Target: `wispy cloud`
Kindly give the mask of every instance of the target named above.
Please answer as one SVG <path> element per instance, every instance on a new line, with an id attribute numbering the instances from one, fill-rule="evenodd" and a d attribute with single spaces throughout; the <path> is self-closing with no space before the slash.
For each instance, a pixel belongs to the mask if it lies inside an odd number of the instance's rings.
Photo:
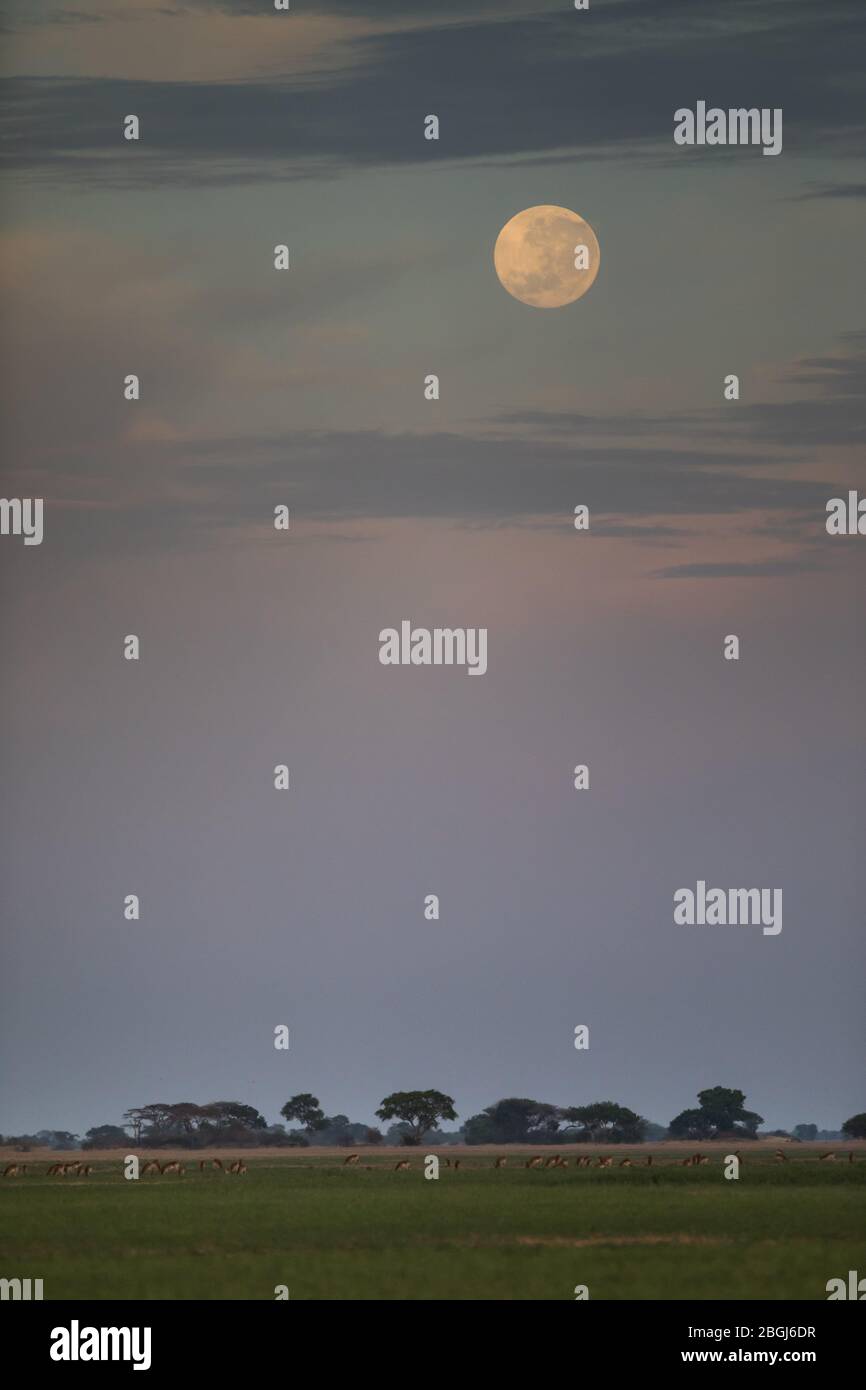
<path id="1" fill-rule="evenodd" d="M 372 7 L 349 4 L 331 12 L 335 28 L 326 44 L 312 34 L 303 65 L 291 59 L 303 31 L 296 16 L 282 72 L 278 56 L 285 26 L 244 19 L 248 8 L 235 6 L 232 22 L 254 31 L 247 71 L 233 70 L 232 81 L 209 81 L 205 67 L 191 74 L 194 80 L 169 80 L 149 59 L 146 81 L 133 81 L 118 65 L 85 78 L 18 65 L 5 93 L 8 168 L 103 185 L 219 183 L 332 175 L 346 168 L 516 158 L 582 152 L 605 158 L 671 156 L 672 109 L 700 94 L 725 105 L 780 105 L 785 111 L 786 155 L 833 146 L 835 155 L 866 153 L 866 119 L 851 99 L 866 29 L 866 10 L 848 0 L 829 0 L 819 7 L 800 1 L 727 4 L 720 14 L 676 0 L 654 5 L 651 22 L 644 6 L 625 1 L 595 10 L 589 23 L 574 10 L 503 14 L 497 7 L 459 22 L 412 23 L 388 29 L 378 6 L 379 28 L 364 28 Z M 118 139 L 118 113 L 141 114 L 146 134 L 135 152 Z M 420 118 L 431 109 L 441 116 L 441 141 L 424 143 Z M 717 168 L 755 152 L 715 150 Z M 187 54 L 191 46 L 167 42 L 160 53 Z M 163 18 L 167 35 L 175 20 Z"/>

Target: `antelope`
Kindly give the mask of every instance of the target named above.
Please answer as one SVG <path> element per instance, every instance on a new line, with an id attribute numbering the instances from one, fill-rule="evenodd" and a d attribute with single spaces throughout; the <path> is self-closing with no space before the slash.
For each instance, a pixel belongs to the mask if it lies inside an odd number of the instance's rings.
<path id="1" fill-rule="evenodd" d="M 141 1170 L 141 1175 L 143 1176 L 150 1172 L 156 1171 L 158 1173 L 162 1173 L 162 1168 L 157 1160 L 148 1160 L 143 1166 Z"/>
<path id="2" fill-rule="evenodd" d="M 620 1161 L 619 1167 L 632 1167 L 632 1162 L 629 1158 L 625 1158 Z"/>
<path id="3" fill-rule="evenodd" d="M 77 1176 L 82 1165 L 77 1161 L 76 1161 L 63 1164 L 63 1172 L 64 1176 L 69 1175 Z"/>
<path id="4" fill-rule="evenodd" d="M 645 1166 L 652 1166 L 653 1160 L 652 1155 L 648 1155 L 645 1159 Z"/>
<path id="5" fill-rule="evenodd" d="M 608 1156 L 606 1157 L 599 1157 L 597 1163 L 597 1167 L 607 1168 L 611 1166 L 612 1162 L 612 1158 Z"/>
<path id="6" fill-rule="evenodd" d="M 453 1166 L 455 1170 L 459 1170 L 461 1165 L 461 1161 L 459 1158 L 454 1160 Z"/>
<path id="7" fill-rule="evenodd" d="M 212 1161 L 212 1167 L 220 1171 L 225 1171 L 221 1160 L 215 1157 Z"/>
<path id="8" fill-rule="evenodd" d="M 166 1175 L 170 1173 L 176 1173 L 179 1175 L 183 1174 L 185 1170 L 184 1166 L 178 1161 L 172 1161 L 167 1163 L 162 1167 L 161 1172 L 162 1175 Z"/>
<path id="9" fill-rule="evenodd" d="M 836 1157 L 835 1150 L 827 1153 L 820 1156 L 819 1161 L 835 1161 Z"/>
<path id="10" fill-rule="evenodd" d="M 853 1164 L 855 1161 L 854 1153 L 852 1150 L 848 1155 L 848 1160 L 849 1164 Z"/>
<path id="11" fill-rule="evenodd" d="M 19 1164 L 12 1163 L 5 1166 L 3 1170 L 3 1177 L 13 1177 L 19 1174 Z"/>
<path id="12" fill-rule="evenodd" d="M 533 1169 L 541 1166 L 543 1161 L 541 1156 L 537 1155 L 527 1160 L 525 1165 L 527 1169 Z"/>
<path id="13" fill-rule="evenodd" d="M 710 1161 L 708 1156 L 702 1155 L 698 1155 L 698 1164 L 702 1166 L 704 1165 L 708 1165 Z"/>
<path id="14" fill-rule="evenodd" d="M 198 1166 L 200 1172 L 204 1172 L 206 1167 L 206 1160 L 200 1160 Z"/>
<path id="15" fill-rule="evenodd" d="M 493 1168 L 499 1169 L 505 1167 L 507 1163 L 507 1158 L 503 1157 L 497 1157 L 494 1161 Z"/>
<path id="16" fill-rule="evenodd" d="M 48 1167 L 46 1175 L 51 1176 L 59 1175 L 62 1169 L 62 1165 L 58 1163 L 54 1163 Z"/>
<path id="17" fill-rule="evenodd" d="M 244 1175 L 247 1171 L 246 1164 L 241 1160 L 237 1160 L 230 1164 L 229 1171 L 230 1174 L 239 1175 Z"/>
<path id="18" fill-rule="evenodd" d="M 544 1168 L 559 1166 L 562 1161 L 559 1155 L 554 1155 L 546 1159 L 544 1163 Z"/>
<path id="19" fill-rule="evenodd" d="M 360 1160 L 360 1156 L 357 1154 L 352 1154 L 343 1159 L 343 1166 L 358 1164 Z"/>
<path id="20" fill-rule="evenodd" d="M 787 1162 L 787 1156 L 779 1149 L 775 1150 L 775 1160 L 778 1162 Z"/>
<path id="21" fill-rule="evenodd" d="M 93 1170 L 92 1166 L 88 1164 L 83 1167 L 78 1175 L 84 1177 L 89 1177 Z"/>
<path id="22" fill-rule="evenodd" d="M 691 1166 L 693 1160 L 689 1157 L 685 1157 L 680 1162 L 680 1166 Z"/>
<path id="23" fill-rule="evenodd" d="M 394 1171 L 399 1171 L 408 1170 L 410 1167 L 410 1162 L 405 1160 L 401 1160 L 396 1163 Z"/>

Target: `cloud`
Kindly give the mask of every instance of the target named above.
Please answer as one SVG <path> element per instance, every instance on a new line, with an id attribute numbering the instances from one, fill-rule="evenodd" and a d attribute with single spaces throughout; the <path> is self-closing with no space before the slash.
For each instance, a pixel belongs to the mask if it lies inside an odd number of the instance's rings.
<path id="1" fill-rule="evenodd" d="M 827 183 L 812 185 L 808 190 L 796 196 L 792 201 L 833 200 L 858 200 L 866 198 L 866 183 Z"/>
<path id="2" fill-rule="evenodd" d="M 791 449 L 856 445 L 866 442 L 866 332 L 858 331 L 841 335 L 838 351 L 822 356 L 801 358 L 782 369 L 777 376 L 788 397 L 780 401 L 739 402 L 704 410 L 663 414 L 591 415 L 580 412 L 511 411 L 501 413 L 492 424 L 550 436 L 586 439 L 609 437 L 630 438 L 664 437 L 699 439 L 704 447 L 710 440 L 725 440 L 729 445 L 743 439 L 749 441 L 750 449 L 738 457 L 734 451 L 725 461 L 731 466 L 749 467 L 759 460 L 766 465 L 789 463 L 790 454 L 754 453 L 752 446 L 757 443 Z"/>
<path id="3" fill-rule="evenodd" d="M 866 33 L 866 10 L 846 0 L 725 5 L 723 15 L 674 0 L 662 0 L 649 20 L 645 6 L 626 1 L 585 15 L 560 9 L 509 18 L 496 9 L 462 22 L 417 25 L 389 32 L 356 32 L 319 51 L 321 71 L 309 63 L 301 75 L 261 73 L 275 34 L 273 22 L 235 20 L 270 36 L 263 54 L 231 82 L 160 80 L 160 53 L 177 51 L 168 17 L 162 21 L 165 38 L 149 59 L 148 81 L 27 75 L 21 67 L 6 87 L 3 121 L 10 138 L 6 166 L 45 176 L 121 186 L 221 183 L 333 175 L 347 168 L 514 158 L 582 153 L 608 158 L 706 159 L 706 151 L 673 150 L 672 111 L 700 96 L 714 103 L 784 107 L 786 153 L 832 149 L 836 155 L 866 152 L 866 122 L 853 96 L 859 72 L 859 48 Z M 118 138 L 120 116 L 131 110 L 143 117 L 143 140 L 134 151 Z M 439 143 L 423 140 L 423 115 L 435 110 L 442 122 Z M 733 148 L 712 151 L 717 166 L 754 157 L 755 151 Z"/>
<path id="4" fill-rule="evenodd" d="M 652 572 L 649 578 L 666 579 L 773 578 L 814 571 L 823 567 L 816 558 L 801 557 L 789 559 L 769 559 L 761 561 L 735 562 L 703 562 L 679 565 Z"/>

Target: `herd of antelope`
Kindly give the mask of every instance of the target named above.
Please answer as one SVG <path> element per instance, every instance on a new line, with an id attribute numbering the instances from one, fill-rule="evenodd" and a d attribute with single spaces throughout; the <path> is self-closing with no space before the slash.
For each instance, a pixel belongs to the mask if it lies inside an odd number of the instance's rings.
<path id="1" fill-rule="evenodd" d="M 645 1166 L 652 1167 L 655 1161 L 652 1154 L 642 1159 L 621 1158 L 615 1166 L 613 1157 L 580 1155 L 574 1159 L 573 1166 L 577 1169 Z M 74 1161 L 53 1163 L 47 1167 L 46 1176 L 69 1177 L 89 1177 L 94 1170 L 92 1165 Z M 163 1176 L 172 1174 L 183 1175 L 186 1171 L 185 1165 L 177 1159 L 161 1163 L 157 1159 L 151 1159 L 144 1163 L 140 1171 L 141 1176 L 152 1174 Z M 225 1164 L 218 1158 L 199 1160 L 198 1167 L 201 1173 L 211 1170 L 239 1176 L 247 1173 L 247 1166 L 242 1159 Z M 531 1170 L 569 1167 L 569 1160 L 558 1154 L 547 1156 L 538 1154 L 524 1160 L 524 1167 Z M 671 1159 L 674 1166 L 693 1167 L 708 1165 L 711 1158 L 697 1151 L 689 1157 Z M 27 1175 L 27 1163 L 9 1163 L 2 1171 L 3 1178 Z M 440 1166 L 457 1171 L 461 1170 L 461 1158 L 439 1157 Z M 361 1155 L 353 1152 L 343 1160 L 343 1167 L 360 1165 Z M 834 1162 L 838 1158 L 835 1150 L 818 1155 L 819 1162 Z M 394 1171 L 409 1171 L 412 1166 L 410 1159 L 396 1161 Z M 506 1156 L 497 1156 L 493 1161 L 494 1169 L 504 1169 L 509 1161 Z M 774 1151 L 774 1161 L 786 1163 L 790 1160 L 780 1147 Z M 738 1149 L 733 1154 L 742 1165 L 747 1161 Z M 847 1153 L 847 1161 L 852 1165 L 855 1161 L 854 1151 Z M 366 1165 L 367 1171 L 372 1171 L 372 1166 Z"/>
<path id="2" fill-rule="evenodd" d="M 69 1177 L 89 1177 L 94 1170 L 92 1165 L 76 1162 L 56 1162 L 48 1166 L 45 1176 Z M 140 1170 L 140 1177 L 149 1174 L 167 1175 L 172 1174 L 183 1175 L 186 1170 L 185 1165 L 177 1160 L 167 1161 L 161 1164 L 157 1159 L 147 1160 Z M 201 1160 L 198 1165 L 201 1173 L 210 1168 L 226 1173 L 240 1176 L 247 1173 L 247 1165 L 241 1160 L 236 1160 L 225 1166 L 219 1158 L 208 1160 Z M 27 1164 L 11 1163 L 4 1167 L 2 1174 L 4 1178 L 9 1177 L 24 1176 L 27 1172 Z"/>
<path id="3" fill-rule="evenodd" d="M 569 1160 L 558 1154 L 548 1156 L 536 1155 L 524 1160 L 524 1167 L 531 1170 L 569 1167 Z M 582 1155 L 575 1158 L 573 1166 L 577 1169 L 593 1167 L 605 1169 L 614 1167 L 614 1159 L 610 1156 L 597 1156 L 594 1161 L 591 1156 Z M 689 1156 L 672 1160 L 674 1166 L 695 1167 L 709 1165 L 710 1156 L 697 1152 Z M 627 1157 L 620 1159 L 616 1166 L 623 1168 L 639 1166 L 652 1167 L 656 1161 L 651 1153 L 641 1160 Z M 440 1157 L 440 1166 L 460 1170 L 461 1160 Z M 509 1160 L 505 1155 L 493 1158 L 493 1168 L 504 1169 Z M 412 1166 L 410 1160 L 399 1160 L 394 1166 L 394 1171 L 408 1171 Z M 343 1166 L 360 1164 L 360 1154 L 352 1154 L 343 1159 Z M 837 1157 L 835 1150 L 819 1155 L 818 1161 L 824 1162 L 835 1161 Z M 781 1148 L 774 1150 L 775 1162 L 789 1162 Z M 747 1161 L 737 1149 L 733 1154 L 742 1165 Z M 855 1158 L 853 1151 L 847 1154 L 848 1163 L 854 1164 Z M 368 1164 L 367 1171 L 373 1171 Z"/>

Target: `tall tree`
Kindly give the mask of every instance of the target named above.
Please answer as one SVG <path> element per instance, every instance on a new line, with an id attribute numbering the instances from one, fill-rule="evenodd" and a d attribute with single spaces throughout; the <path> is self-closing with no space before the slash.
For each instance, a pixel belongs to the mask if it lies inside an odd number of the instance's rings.
<path id="1" fill-rule="evenodd" d="M 846 1138 L 855 1139 L 861 1139 L 866 1138 L 866 1112 L 862 1112 L 853 1116 L 844 1122 L 842 1128 L 842 1132 Z"/>
<path id="2" fill-rule="evenodd" d="M 91 1128 L 86 1132 L 82 1148 L 86 1149 L 126 1147 L 129 1143 L 129 1138 L 125 1130 L 119 1126 L 109 1125 L 102 1125 Z"/>
<path id="3" fill-rule="evenodd" d="M 568 1108 L 561 1111 L 562 1118 L 566 1121 L 569 1128 L 576 1128 L 578 1140 L 592 1142 L 639 1143 L 643 1139 L 645 1123 L 639 1115 L 628 1108 L 609 1101 L 600 1101 L 588 1105 Z"/>
<path id="4" fill-rule="evenodd" d="M 763 1123 L 763 1117 L 744 1108 L 745 1093 L 739 1090 L 716 1086 L 698 1092 L 699 1108 L 683 1111 L 671 1121 L 670 1132 L 673 1138 L 710 1139 L 718 1137 L 754 1137 L 759 1125 Z"/>
<path id="5" fill-rule="evenodd" d="M 279 1113 L 288 1121 L 296 1120 L 307 1130 L 311 1131 L 321 1128 L 324 1117 L 324 1113 L 320 1106 L 318 1098 L 310 1093 L 301 1093 L 294 1096 L 284 1104 Z"/>
<path id="6" fill-rule="evenodd" d="M 559 1113 L 556 1106 L 526 1098 L 510 1097 L 499 1101 L 467 1120 L 463 1128 L 463 1137 L 467 1144 L 543 1143 L 552 1142 L 557 1132 Z"/>
<path id="7" fill-rule="evenodd" d="M 409 1128 L 407 1139 L 409 1143 L 416 1145 L 421 1143 L 425 1134 L 434 1127 L 439 1119 L 455 1120 L 457 1116 L 452 1098 L 436 1090 L 397 1092 L 384 1098 L 376 1114 L 382 1120 L 394 1119 L 405 1123 Z"/>

